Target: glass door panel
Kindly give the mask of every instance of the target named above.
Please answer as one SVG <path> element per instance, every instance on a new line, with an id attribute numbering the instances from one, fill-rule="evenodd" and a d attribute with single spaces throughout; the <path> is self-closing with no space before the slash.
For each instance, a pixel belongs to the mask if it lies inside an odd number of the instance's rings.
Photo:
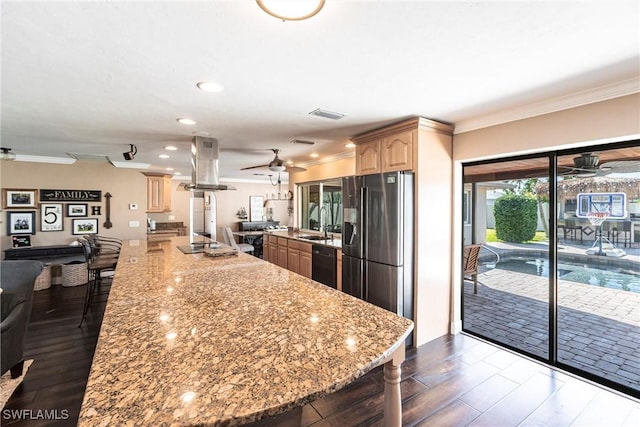
<path id="1" fill-rule="evenodd" d="M 463 298 L 463 329 L 501 344 L 540 358 L 549 359 L 549 192 L 539 187 L 547 182 L 549 174 L 549 158 L 545 156 L 465 166 L 463 170 L 465 187 L 464 192 L 465 211 L 464 245 L 481 244 L 476 286 L 472 277 L 464 281 Z"/>
<path id="2" fill-rule="evenodd" d="M 640 248 L 640 163 L 637 159 L 638 147 L 580 153 L 558 157 L 557 214 L 558 229 L 557 272 L 558 305 L 557 312 L 557 362 L 583 371 L 609 382 L 640 393 Z M 623 212 L 617 207 L 607 203 L 608 193 L 624 193 Z M 599 226 L 598 222 L 604 218 L 585 217 L 585 213 L 591 211 L 612 212 Z"/>

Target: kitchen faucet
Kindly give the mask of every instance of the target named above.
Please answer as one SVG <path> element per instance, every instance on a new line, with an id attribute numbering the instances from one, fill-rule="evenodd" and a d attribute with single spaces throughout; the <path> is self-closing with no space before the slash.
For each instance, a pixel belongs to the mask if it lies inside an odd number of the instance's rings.
<path id="1" fill-rule="evenodd" d="M 324 236 L 325 240 L 328 240 L 328 225 L 326 220 L 327 218 L 326 217 L 327 211 L 325 206 L 322 206 L 320 209 L 319 214 L 320 212 L 320 219 L 322 224 L 323 222 L 324 226 Z M 325 214 L 324 219 L 322 215 L 322 214 L 323 210 Z"/>

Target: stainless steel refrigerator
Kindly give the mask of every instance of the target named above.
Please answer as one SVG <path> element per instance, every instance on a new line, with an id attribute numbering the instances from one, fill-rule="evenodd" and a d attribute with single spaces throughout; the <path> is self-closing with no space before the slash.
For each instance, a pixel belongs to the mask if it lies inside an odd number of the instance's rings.
<path id="1" fill-rule="evenodd" d="M 414 177 L 412 173 L 402 172 L 387 173 L 343 178 L 342 186 L 343 198 L 343 244 L 342 281 L 343 291 L 408 318 L 413 318 L 413 237 L 414 233 L 413 202 L 414 198 L 413 189 Z"/>

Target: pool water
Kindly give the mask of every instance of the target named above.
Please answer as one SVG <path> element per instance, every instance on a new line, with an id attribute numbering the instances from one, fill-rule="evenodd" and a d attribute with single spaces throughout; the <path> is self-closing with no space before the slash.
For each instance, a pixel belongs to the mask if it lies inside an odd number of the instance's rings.
<path id="1" fill-rule="evenodd" d="M 633 271 L 623 270 L 613 267 L 599 267 L 576 263 L 566 262 L 559 262 L 557 271 L 560 279 L 601 287 L 640 293 L 640 271 Z M 502 260 L 494 267 L 500 269 L 545 277 L 549 276 L 548 260 L 542 259 L 527 259 L 514 258 L 506 260 Z"/>

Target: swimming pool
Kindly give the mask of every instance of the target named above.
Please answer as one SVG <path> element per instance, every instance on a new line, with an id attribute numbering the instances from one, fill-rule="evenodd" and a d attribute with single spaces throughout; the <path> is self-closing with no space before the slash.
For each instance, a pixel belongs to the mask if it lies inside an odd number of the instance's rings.
<path id="1" fill-rule="evenodd" d="M 585 264 L 562 261 L 558 263 L 558 277 L 561 279 L 596 286 L 633 292 L 640 293 L 640 271 L 634 271 L 624 270 L 613 267 L 601 267 Z M 549 269 L 548 260 L 539 258 L 534 259 L 516 258 L 502 260 L 494 267 L 500 269 L 545 277 L 549 277 Z"/>

